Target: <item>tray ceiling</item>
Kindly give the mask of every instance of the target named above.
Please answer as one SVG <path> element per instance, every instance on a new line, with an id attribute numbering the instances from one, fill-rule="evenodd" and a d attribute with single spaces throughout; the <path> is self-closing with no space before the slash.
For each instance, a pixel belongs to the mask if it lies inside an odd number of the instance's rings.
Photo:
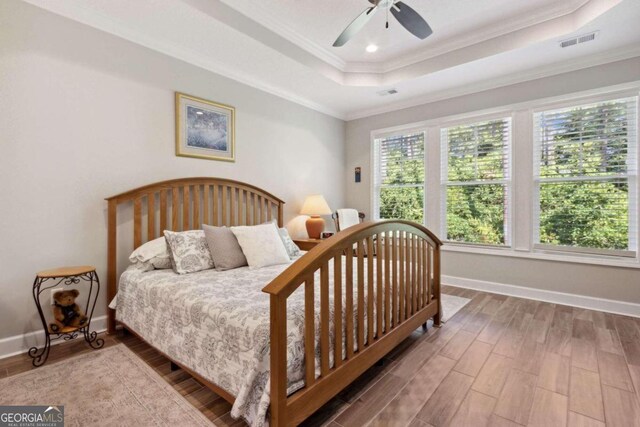
<path id="1" fill-rule="evenodd" d="M 640 55 L 640 0 L 403 0 L 426 18 L 435 33 L 423 41 L 412 36 L 390 17 L 390 29 L 384 29 L 385 13 L 378 13 L 364 30 L 342 48 L 333 48 L 331 44 L 348 23 L 368 6 L 367 0 L 260 0 L 100 0 L 23 0 L 59 14 L 337 117 L 348 119 L 565 71 Z M 596 41 L 561 50 L 557 42 L 563 38 L 599 30 Z M 399 90 L 397 95 L 381 98 L 376 92 L 393 87 Z M 366 53 L 365 47 L 372 43 L 380 46 L 376 53 Z"/>

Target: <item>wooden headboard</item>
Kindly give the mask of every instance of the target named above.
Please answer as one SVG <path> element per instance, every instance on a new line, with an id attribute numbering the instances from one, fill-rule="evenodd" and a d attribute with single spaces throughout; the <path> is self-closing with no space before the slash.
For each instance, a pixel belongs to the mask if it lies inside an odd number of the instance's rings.
<path id="1" fill-rule="evenodd" d="M 125 204 L 133 204 L 133 249 L 137 248 L 144 243 L 162 235 L 163 230 L 180 231 L 200 228 L 202 224 L 234 226 L 239 225 L 257 225 L 277 218 L 278 226 L 283 227 L 283 201 L 262 189 L 246 183 L 220 178 L 195 177 L 170 180 L 151 184 L 107 198 L 108 204 L 108 254 L 107 277 L 107 298 L 109 302 L 114 298 L 117 290 L 117 222 L 118 206 Z M 109 334 L 115 332 L 115 317 L 113 311 L 108 309 L 108 326 Z"/>

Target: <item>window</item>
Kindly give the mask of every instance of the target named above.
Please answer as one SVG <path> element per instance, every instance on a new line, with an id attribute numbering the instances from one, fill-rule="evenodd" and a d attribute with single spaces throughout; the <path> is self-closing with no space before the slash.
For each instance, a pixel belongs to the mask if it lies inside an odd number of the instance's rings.
<path id="1" fill-rule="evenodd" d="M 510 157 L 511 119 L 505 118 L 466 125 L 441 129 L 442 212 L 443 234 L 450 241 L 478 244 L 499 245 L 510 245 L 509 227 Z"/>
<path id="2" fill-rule="evenodd" d="M 636 249 L 636 197 L 637 97 L 629 98 L 536 113 L 534 117 L 534 178 L 535 186 L 534 239 L 535 247 L 546 249 L 562 249 L 633 256 Z"/>
<path id="3" fill-rule="evenodd" d="M 376 172 L 374 180 L 374 211 L 379 219 L 402 219 L 414 221 L 420 223 L 424 223 L 424 192 L 425 172 L 424 163 L 425 137 L 424 132 L 418 132 L 382 138 L 374 140 L 374 162 L 376 166 Z"/>

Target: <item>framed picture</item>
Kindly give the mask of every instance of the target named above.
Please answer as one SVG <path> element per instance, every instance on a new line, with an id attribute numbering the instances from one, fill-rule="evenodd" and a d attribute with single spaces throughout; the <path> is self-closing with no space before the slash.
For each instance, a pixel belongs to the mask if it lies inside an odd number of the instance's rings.
<path id="1" fill-rule="evenodd" d="M 233 107 L 180 93 L 176 93 L 176 155 L 181 156 L 235 162 L 235 111 Z"/>

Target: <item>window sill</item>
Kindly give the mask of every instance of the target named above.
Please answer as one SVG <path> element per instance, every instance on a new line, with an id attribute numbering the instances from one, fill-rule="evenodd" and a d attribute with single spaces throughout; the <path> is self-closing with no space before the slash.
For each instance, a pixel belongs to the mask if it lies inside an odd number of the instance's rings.
<path id="1" fill-rule="evenodd" d="M 509 257 L 559 262 L 570 263 L 595 265 L 615 267 L 630 268 L 640 269 L 640 264 L 637 258 L 603 257 L 581 254 L 571 255 L 563 253 L 555 253 L 519 250 L 508 247 L 482 247 L 470 245 L 456 244 L 448 244 L 445 242 L 441 249 L 446 252 L 455 252 L 494 256 Z"/>

